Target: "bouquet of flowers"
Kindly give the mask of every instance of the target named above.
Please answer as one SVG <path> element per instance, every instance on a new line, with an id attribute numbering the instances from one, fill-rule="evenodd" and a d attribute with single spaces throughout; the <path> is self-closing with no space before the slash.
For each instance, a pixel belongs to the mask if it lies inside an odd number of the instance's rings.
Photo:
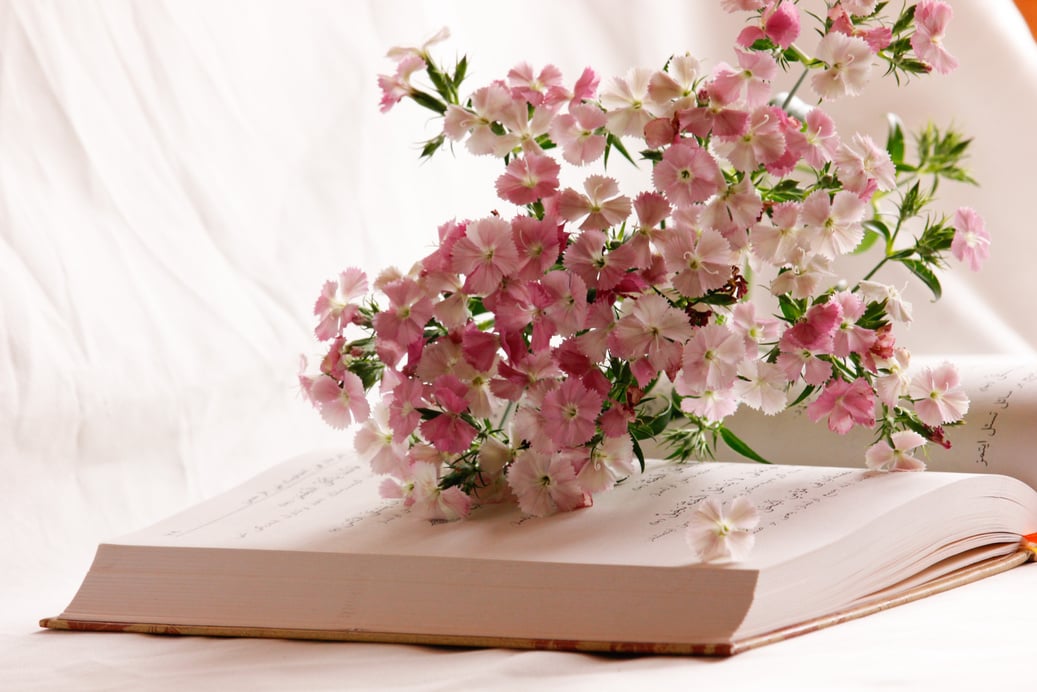
<path id="1" fill-rule="evenodd" d="M 327 422 L 339 428 L 357 423 L 355 447 L 385 479 L 381 490 L 429 518 L 458 519 L 480 504 L 510 500 L 531 516 L 588 507 L 594 497 L 644 466 L 641 442 L 657 438 L 676 460 L 710 458 L 720 441 L 749 458 L 765 462 L 764 451 L 751 450 L 724 422 L 741 405 L 772 415 L 797 405 L 838 434 L 860 425 L 874 430 L 876 442 L 862 454 L 867 467 L 895 471 L 924 469 L 920 447 L 947 444 L 942 428 L 960 422 L 969 405 L 951 364 L 907 375 L 909 353 L 897 344 L 894 326 L 911 320 L 911 308 L 896 287 L 875 280 L 882 266 L 899 262 L 937 297 L 948 254 L 977 270 L 988 254 L 989 237 L 977 212 L 963 207 L 949 216 L 929 211 L 941 179 L 972 182 L 961 166 L 969 140 L 929 125 L 911 139 L 894 116 L 884 148 L 865 135 L 839 133 L 823 103 L 859 94 L 870 79 L 883 73 L 900 81 L 952 70 L 957 63 L 941 44 L 952 9 L 940 0 L 920 0 L 887 17 L 887 3 L 868 0 L 831 1 L 815 16 L 791 0 L 721 0 L 724 9 L 749 16 L 734 45 L 734 63 L 709 66 L 690 54 L 673 55 L 659 70 L 637 69 L 603 84 L 590 67 L 571 83 L 554 66 L 517 65 L 502 78 L 462 96 L 467 59 L 445 68 L 429 54 L 445 30 L 421 46 L 391 49 L 395 72 L 379 77 L 384 112 L 406 99 L 442 117 L 442 132 L 424 144 L 422 155 L 432 156 L 449 142 L 503 161 L 495 191 L 514 211 L 441 224 L 436 249 L 407 271 L 387 269 L 372 280 L 355 267 L 326 283 L 315 305 L 316 335 L 327 347 L 317 370 L 300 372 L 303 390 Z M 734 521 L 714 502 L 703 515 L 718 537 L 752 527 L 751 508 L 736 504 Z M 625 193 L 604 167 L 619 156 L 650 172 L 641 191 Z M 856 282 L 835 274 L 840 256 L 874 252 L 876 265 Z M 790 94 L 771 93 L 777 75 L 795 69 L 803 72 Z M 562 166 L 574 169 L 582 186 L 562 187 Z M 818 105 L 807 107 L 795 91 L 809 84 Z M 817 21 L 817 39 L 800 24 Z"/>

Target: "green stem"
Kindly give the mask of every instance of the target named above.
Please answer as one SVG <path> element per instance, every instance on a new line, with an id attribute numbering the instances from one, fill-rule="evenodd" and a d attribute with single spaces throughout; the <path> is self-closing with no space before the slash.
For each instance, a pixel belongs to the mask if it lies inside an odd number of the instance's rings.
<path id="1" fill-rule="evenodd" d="M 810 70 L 810 68 L 805 66 L 803 71 L 789 92 L 781 106 L 782 110 L 786 110 L 792 101 L 796 93 L 804 81 L 806 76 Z"/>

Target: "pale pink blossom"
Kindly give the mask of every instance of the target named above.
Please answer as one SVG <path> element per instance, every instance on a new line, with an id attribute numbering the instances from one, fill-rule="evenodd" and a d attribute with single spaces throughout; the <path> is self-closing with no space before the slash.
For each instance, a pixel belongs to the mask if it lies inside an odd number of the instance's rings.
<path id="1" fill-rule="evenodd" d="M 709 152 L 685 140 L 668 148 L 663 154 L 662 159 L 653 169 L 653 181 L 656 188 L 666 196 L 670 203 L 678 207 L 690 205 L 704 201 L 722 189 L 726 185 L 719 164 Z"/>
<path id="2" fill-rule="evenodd" d="M 862 298 L 857 294 L 847 291 L 840 291 L 833 294 L 829 302 L 841 305 L 841 318 L 833 334 L 832 353 L 840 358 L 848 358 L 852 352 L 862 356 L 871 349 L 877 338 L 874 330 L 862 327 L 855 323 L 865 314 L 866 306 Z"/>
<path id="3" fill-rule="evenodd" d="M 738 368 L 739 377 L 734 384 L 734 392 L 742 403 L 767 415 L 774 415 L 784 410 L 788 403 L 788 382 L 783 371 L 778 365 L 764 361 L 752 359 L 743 361 Z"/>
<path id="4" fill-rule="evenodd" d="M 840 0 L 840 4 L 849 14 L 860 17 L 865 17 L 874 12 L 878 0 Z"/>
<path id="5" fill-rule="evenodd" d="M 840 141 L 832 118 L 820 108 L 812 108 L 805 118 L 805 130 L 804 134 L 807 146 L 803 154 L 804 161 L 809 165 L 815 168 L 822 168 L 825 163 L 832 160 L 837 149 Z"/>
<path id="6" fill-rule="evenodd" d="M 508 83 L 512 90 L 532 106 L 536 107 L 545 106 L 550 108 L 570 99 L 569 91 L 562 85 L 562 72 L 553 65 L 547 65 L 539 73 L 535 74 L 533 68 L 525 61 L 508 71 L 507 77 Z"/>
<path id="7" fill-rule="evenodd" d="M 670 369 L 681 356 L 683 343 L 691 334 L 691 327 L 684 312 L 674 307 L 662 296 L 653 293 L 642 295 L 631 301 L 629 311 L 619 319 L 610 335 L 609 343 L 614 352 L 621 357 L 631 360 L 643 357 L 650 362 L 656 373 Z"/>
<path id="8" fill-rule="evenodd" d="M 738 496 L 725 506 L 715 497 L 708 497 L 701 501 L 692 515 L 685 532 L 686 541 L 695 555 L 703 562 L 739 562 L 745 559 L 751 551 L 755 542 L 754 529 L 760 524 L 760 515 L 752 503 L 746 496 Z"/>
<path id="9" fill-rule="evenodd" d="M 534 516 L 546 516 L 562 511 L 569 511 L 591 505 L 590 497 L 584 490 L 577 479 L 576 472 L 568 454 L 560 453 L 542 453 L 531 448 L 520 451 L 507 472 L 507 481 L 518 501 L 519 507 L 524 513 Z"/>
<path id="10" fill-rule="evenodd" d="M 865 462 L 867 467 L 874 470 L 893 471 L 920 471 L 926 469 L 926 464 L 911 453 L 926 444 L 925 438 L 917 432 L 909 430 L 902 430 L 893 433 L 890 437 L 892 445 L 884 439 L 868 448 L 865 454 Z"/>
<path id="11" fill-rule="evenodd" d="M 365 295 L 368 289 L 366 276 L 359 268 L 349 268 L 339 274 L 338 281 L 329 281 L 324 284 L 321 294 L 314 305 L 314 313 L 319 319 L 315 332 L 317 338 L 323 341 L 335 337 L 353 320 L 359 309 L 359 305 L 353 301 Z"/>
<path id="12" fill-rule="evenodd" d="M 606 125 L 606 114 L 594 104 L 579 104 L 570 108 L 569 113 L 559 115 L 552 121 L 549 131 L 552 138 L 562 149 L 564 159 L 574 165 L 582 166 L 597 160 L 603 155 L 606 147 L 606 137 L 597 132 Z"/>
<path id="13" fill-rule="evenodd" d="M 404 480 L 406 498 L 405 505 L 409 507 L 422 518 L 432 520 L 445 520 L 450 521 L 467 517 L 471 507 L 471 499 L 456 487 L 441 489 L 439 485 L 439 464 L 423 462 L 417 462 L 410 466 L 408 475 Z"/>
<path id="14" fill-rule="evenodd" d="M 687 395 L 681 400 L 680 407 L 683 412 L 713 422 L 720 422 L 737 410 L 740 400 L 733 386 L 731 387 L 715 389 L 707 388 L 694 394 Z"/>
<path id="15" fill-rule="evenodd" d="M 832 275 L 831 268 L 832 260 L 824 255 L 815 253 L 797 244 L 792 251 L 792 255 L 787 263 L 790 266 L 771 281 L 770 290 L 773 295 L 790 294 L 793 298 L 802 299 L 809 298 L 816 293 L 821 282 Z"/>
<path id="16" fill-rule="evenodd" d="M 752 302 L 742 302 L 732 307 L 730 327 L 733 331 L 743 337 L 748 353 L 756 346 L 776 341 L 781 334 L 782 323 L 774 317 L 762 317 L 757 315 L 757 305 Z"/>
<path id="17" fill-rule="evenodd" d="M 722 63 L 714 71 L 712 87 L 728 95 L 725 99 L 728 103 L 741 99 L 747 111 L 751 111 L 767 103 L 770 95 L 770 83 L 777 74 L 779 69 L 776 61 L 769 53 L 761 51 L 744 51 L 736 49 L 738 60 L 738 69 Z M 744 86 L 744 99 L 741 95 Z M 733 98 L 734 93 L 739 95 Z"/>
<path id="18" fill-rule="evenodd" d="M 769 215 L 764 214 L 761 219 L 751 230 L 750 240 L 753 253 L 765 261 L 776 266 L 781 266 L 793 262 L 793 251 L 799 246 L 800 232 L 800 212 L 801 206 L 798 202 L 788 201 L 773 206 Z"/>
<path id="19" fill-rule="evenodd" d="M 726 12 L 731 13 L 742 11 L 752 11 L 761 9 L 767 4 L 768 0 L 721 0 L 721 6 Z"/>
<path id="20" fill-rule="evenodd" d="M 846 434 L 855 425 L 871 427 L 875 424 L 875 396 L 870 384 L 864 378 L 858 378 L 850 382 L 839 379 L 832 379 L 816 399 L 807 406 L 807 413 L 814 423 L 827 416 L 829 429 L 839 434 Z"/>
<path id="21" fill-rule="evenodd" d="M 586 443 L 594 436 L 596 429 L 596 420 L 601 411 L 603 397 L 595 391 L 589 390 L 577 379 L 569 377 L 560 386 L 545 395 L 541 409 L 544 422 L 544 433 L 560 447 L 572 447 Z"/>
<path id="22" fill-rule="evenodd" d="M 549 156 L 533 154 L 513 158 L 505 171 L 496 181 L 496 189 L 500 197 L 517 205 L 529 204 L 553 195 L 557 189 L 559 182 L 558 177 L 560 170 L 560 165 Z"/>
<path id="23" fill-rule="evenodd" d="M 730 278 L 736 257 L 727 240 L 718 232 L 711 229 L 705 229 L 699 234 L 676 225 L 661 236 L 659 244 L 667 269 L 674 274 L 672 281 L 673 287 L 683 295 L 692 298 L 702 296 L 708 291 L 723 287 Z"/>
<path id="24" fill-rule="evenodd" d="M 608 490 L 615 486 L 616 482 L 632 475 L 635 471 L 632 441 L 628 434 L 619 436 L 607 437 L 599 444 L 590 449 L 589 457 L 577 474 L 578 483 L 588 493 L 595 494 Z"/>
<path id="25" fill-rule="evenodd" d="M 914 9 L 915 31 L 911 38 L 911 45 L 918 57 L 930 65 L 937 73 L 946 74 L 952 71 L 958 66 L 958 62 L 943 46 L 946 28 L 953 16 L 953 10 L 948 3 L 937 0 L 920 0 Z"/>
<path id="26" fill-rule="evenodd" d="M 447 27 L 443 27 L 419 46 L 396 46 L 392 47 L 387 51 L 386 56 L 394 60 L 399 61 L 404 59 L 409 56 L 416 56 L 424 59 L 428 59 L 428 51 L 430 47 L 446 40 L 450 37 L 450 32 Z"/>
<path id="27" fill-rule="evenodd" d="M 864 235 L 863 222 L 867 209 L 867 203 L 856 194 L 847 190 L 838 190 L 833 199 L 826 190 L 815 190 L 804 200 L 801 212 L 801 219 L 809 235 L 810 245 L 815 251 L 831 259 L 848 253 L 857 247 Z"/>
<path id="28" fill-rule="evenodd" d="M 452 269 L 467 276 L 462 290 L 469 295 L 485 295 L 497 289 L 503 278 L 510 275 L 519 268 L 519 258 L 512 237 L 511 223 L 496 216 L 473 221 L 467 224 L 465 235 L 454 243 L 452 250 Z"/>
<path id="29" fill-rule="evenodd" d="M 853 191 L 864 197 L 869 197 L 875 188 L 885 191 L 896 189 L 896 174 L 895 167 L 888 152 L 879 146 L 868 136 L 857 133 L 848 141 L 843 141 L 836 151 L 834 158 L 839 178 L 843 183 L 845 189 Z"/>
<path id="30" fill-rule="evenodd" d="M 912 322 L 912 305 L 904 299 L 900 291 L 894 286 L 871 281 L 860 281 L 859 286 L 861 294 L 867 302 L 885 302 L 886 314 L 893 319 L 906 324 Z"/>
<path id="31" fill-rule="evenodd" d="M 810 79 L 815 92 L 823 99 L 831 100 L 846 96 L 855 96 L 861 91 L 869 79 L 872 67 L 872 52 L 868 43 L 861 38 L 850 36 L 837 32 L 830 32 L 822 38 L 814 56 L 826 64 L 826 68 L 815 72 Z"/>
<path id="32" fill-rule="evenodd" d="M 951 251 L 955 258 L 963 262 L 967 262 L 973 271 L 978 271 L 989 256 L 990 237 L 982 218 L 974 209 L 967 207 L 957 209 L 952 222 L 955 232 L 951 245 Z"/>
<path id="33" fill-rule="evenodd" d="M 405 348 L 423 335 L 424 326 L 433 315 L 433 303 L 425 292 L 413 279 L 401 278 L 384 285 L 383 290 L 390 302 L 389 308 L 374 315 L 373 324 L 380 339 Z"/>
<path id="34" fill-rule="evenodd" d="M 785 331 L 780 342 L 782 350 L 806 349 L 814 352 L 831 353 L 834 347 L 834 338 L 843 320 L 843 305 L 837 301 L 826 301 L 828 302 L 813 305 L 802 319 Z"/>
<path id="35" fill-rule="evenodd" d="M 666 71 L 659 70 L 653 73 L 649 81 L 648 92 L 650 100 L 656 111 L 668 118 L 677 110 L 695 106 L 695 87 L 701 68 L 699 61 L 690 54 L 686 53 L 671 57 Z"/>
<path id="36" fill-rule="evenodd" d="M 908 396 L 911 380 L 908 370 L 910 362 L 910 352 L 904 348 L 895 348 L 891 358 L 882 363 L 885 373 L 876 378 L 875 388 L 879 399 L 882 403 L 891 408 L 897 405 L 902 397 Z"/>
<path id="37" fill-rule="evenodd" d="M 608 130 L 619 136 L 644 137 L 644 126 L 655 116 L 647 107 L 648 86 L 652 72 L 643 68 L 632 69 L 624 78 L 614 77 L 599 97 L 606 110 Z"/>
<path id="38" fill-rule="evenodd" d="M 633 266 L 635 253 L 627 243 L 606 252 L 607 240 L 605 233 L 599 230 L 586 230 L 572 243 L 563 255 L 564 266 L 582 278 L 588 287 L 606 291 L 616 286 Z"/>
<path id="39" fill-rule="evenodd" d="M 778 159 L 785 153 L 786 141 L 781 127 L 782 121 L 775 108 L 764 105 L 751 112 L 748 130 L 739 136 L 718 138 L 715 145 L 717 153 L 726 158 L 737 170 L 750 172 L 755 170 L 758 166 L 768 164 Z"/>
<path id="40" fill-rule="evenodd" d="M 398 62 L 395 73 L 391 75 L 379 75 L 377 81 L 382 93 L 380 104 L 380 111 L 384 113 L 392 109 L 401 100 L 415 91 L 410 82 L 411 75 L 415 72 L 426 68 L 426 61 L 418 55 L 409 55 L 404 57 Z"/>
<path id="41" fill-rule="evenodd" d="M 969 409 L 969 398 L 961 386 L 959 373 L 952 363 L 944 363 L 935 367 L 926 367 L 912 377 L 908 390 L 909 397 L 915 400 L 914 409 L 920 420 L 928 426 L 935 427 L 961 420 Z"/>
<path id="42" fill-rule="evenodd" d="M 469 135 L 466 145 L 470 152 L 477 155 L 492 155 L 499 158 L 512 151 L 520 142 L 520 137 L 510 133 L 499 134 L 494 131 L 494 125 L 507 117 L 513 106 L 512 94 L 504 85 L 497 83 L 476 90 L 471 97 L 472 111 L 452 104 L 448 106 L 444 119 L 444 134 L 452 140 L 458 141 Z"/>
<path id="43" fill-rule="evenodd" d="M 749 243 L 745 230 L 756 224 L 763 212 L 763 205 L 759 192 L 747 174 L 741 180 L 726 187 L 708 203 L 700 220 L 707 226 L 711 226 L 722 233 L 735 249 L 742 249 Z"/>
<path id="44" fill-rule="evenodd" d="M 557 201 L 557 211 L 560 217 L 573 222 L 583 219 L 580 230 L 604 230 L 622 223 L 631 213 L 631 202 L 629 198 L 619 193 L 619 186 L 615 179 L 600 175 L 589 175 L 584 182 L 585 196 L 569 187 L 561 193 Z"/>
<path id="45" fill-rule="evenodd" d="M 331 426 L 338 429 L 348 428 L 354 421 L 363 422 L 369 417 L 370 409 L 360 377 L 347 371 L 342 374 L 342 379 L 340 383 L 327 376 L 317 377 L 309 388 L 309 395 L 324 420 Z"/>
<path id="46" fill-rule="evenodd" d="M 736 378 L 738 365 L 743 361 L 746 355 L 746 347 L 742 337 L 725 326 L 716 324 L 710 324 L 695 330 L 691 338 L 685 343 L 682 359 L 682 368 L 675 383 L 678 393 L 686 395 L 693 395 L 708 389 L 725 389 L 731 386 Z"/>
<path id="47" fill-rule="evenodd" d="M 361 460 L 368 462 L 375 474 L 391 474 L 400 478 L 404 470 L 408 466 L 406 445 L 402 441 L 398 441 L 389 423 L 389 409 L 387 403 L 379 403 L 372 408 L 371 415 L 359 428 L 354 437 L 354 447 Z"/>

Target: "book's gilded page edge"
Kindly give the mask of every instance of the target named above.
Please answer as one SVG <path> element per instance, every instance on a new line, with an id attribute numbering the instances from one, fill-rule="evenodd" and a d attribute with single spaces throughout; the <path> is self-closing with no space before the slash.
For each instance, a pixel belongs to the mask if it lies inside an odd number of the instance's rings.
<path id="1" fill-rule="evenodd" d="M 809 633 L 899 606 L 1001 573 L 1034 559 L 1034 553 L 1024 548 L 1009 554 L 987 559 L 907 590 L 894 596 L 886 597 L 831 614 L 757 636 L 740 639 L 732 642 L 728 656 Z"/>
<path id="2" fill-rule="evenodd" d="M 1003 572 L 1022 564 L 1034 556 L 1029 550 L 1021 550 L 1014 553 L 985 560 L 904 592 L 894 597 L 886 598 L 761 635 L 725 643 L 591 641 L 503 637 L 392 633 L 348 630 L 326 630 L 217 626 L 208 626 L 90 621 L 56 617 L 42 619 L 39 626 L 50 629 L 172 635 L 269 638 L 449 646 L 471 648 L 501 648 L 596 652 L 601 653 L 729 656 L 812 632 L 898 606 Z"/>

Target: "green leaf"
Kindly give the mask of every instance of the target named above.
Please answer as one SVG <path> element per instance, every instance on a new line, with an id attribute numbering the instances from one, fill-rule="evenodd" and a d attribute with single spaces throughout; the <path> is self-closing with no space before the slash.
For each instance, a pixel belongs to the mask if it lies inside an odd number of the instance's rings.
<path id="1" fill-rule="evenodd" d="M 444 114 L 447 108 L 445 104 L 433 96 L 420 90 L 412 90 L 409 94 L 410 98 L 420 105 L 439 114 Z"/>
<path id="2" fill-rule="evenodd" d="M 885 223 L 876 218 L 874 219 L 867 220 L 862 223 L 865 229 L 876 233 L 882 236 L 887 241 L 889 241 L 891 237 L 891 231 Z"/>
<path id="3" fill-rule="evenodd" d="M 908 259 L 903 259 L 899 260 L 928 287 L 933 294 L 935 300 L 939 300 L 942 294 L 942 289 L 938 278 L 927 263 L 918 260 Z"/>
<path id="4" fill-rule="evenodd" d="M 639 444 L 638 440 L 632 436 L 631 437 L 633 449 L 634 454 L 638 460 L 640 467 L 641 472 L 643 473 L 645 469 L 645 459 L 643 451 Z"/>
<path id="5" fill-rule="evenodd" d="M 770 464 L 771 462 L 764 458 L 756 452 L 730 430 L 724 426 L 720 426 L 718 432 L 725 443 L 734 451 L 743 456 L 759 463 Z"/>
<path id="6" fill-rule="evenodd" d="M 903 163 L 905 154 L 905 139 L 901 120 L 897 115 L 890 113 L 886 115 L 889 128 L 886 145 L 886 149 L 890 156 L 894 164 L 899 165 Z"/>
<path id="7" fill-rule="evenodd" d="M 634 166 L 636 167 L 637 165 L 619 138 L 613 134 L 609 133 L 606 140 L 606 145 L 605 164 L 607 167 L 607 158 L 609 150 L 613 147 L 617 151 Z"/>
<path id="8" fill-rule="evenodd" d="M 879 234 L 869 229 L 866 229 L 863 237 L 860 243 L 850 254 L 860 254 L 869 250 L 879 238 Z"/>

